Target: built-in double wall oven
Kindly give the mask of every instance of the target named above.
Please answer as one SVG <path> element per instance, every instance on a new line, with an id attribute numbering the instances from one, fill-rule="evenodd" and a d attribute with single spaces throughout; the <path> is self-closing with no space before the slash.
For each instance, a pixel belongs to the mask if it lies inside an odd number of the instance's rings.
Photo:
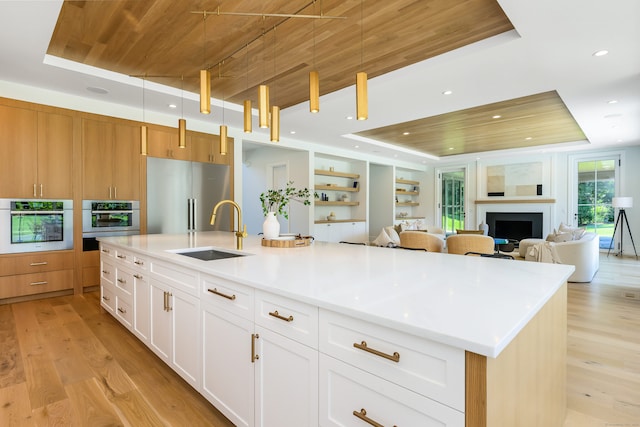
<path id="1" fill-rule="evenodd" d="M 0 254 L 61 250 L 73 249 L 73 200 L 18 199 L 0 199 Z"/>
<path id="2" fill-rule="evenodd" d="M 83 229 L 83 251 L 97 250 L 99 245 L 96 238 L 102 236 L 111 236 L 136 235 L 140 233 L 140 214 L 139 201 L 91 200 L 84 200 L 82 207 Z"/>

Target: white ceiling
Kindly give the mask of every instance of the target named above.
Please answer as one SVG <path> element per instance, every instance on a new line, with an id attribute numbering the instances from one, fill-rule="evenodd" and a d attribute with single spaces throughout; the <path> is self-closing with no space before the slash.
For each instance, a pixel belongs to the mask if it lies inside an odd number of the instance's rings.
<path id="1" fill-rule="evenodd" d="M 640 144 L 640 0 L 536 0 L 498 0 L 516 30 L 369 80 L 369 119 L 365 121 L 347 120 L 355 111 L 355 89 L 351 87 L 321 97 L 321 113 L 311 115 L 306 102 L 289 108 L 281 112 L 281 147 L 301 147 L 309 143 L 325 145 L 343 154 L 353 150 L 365 155 L 419 164 L 437 162 L 437 159 L 374 141 L 358 141 L 346 136 L 360 131 L 554 90 L 558 93 L 589 140 L 551 147 L 537 147 L 530 151 L 605 148 Z M 45 56 L 62 2 L 57 0 L 45 1 L 0 1 L 0 96 L 25 100 L 138 120 L 165 121 L 184 115 L 190 128 L 215 133 L 222 117 L 219 101 L 212 118 L 200 116 L 197 95 L 146 82 L 143 114 L 141 80 Z M 230 135 L 269 145 L 267 131 L 257 130 L 246 136 L 239 130 L 242 126 L 241 107 L 225 103 L 225 123 L 236 130 Z M 98 94 L 88 91 L 88 86 L 107 89 L 108 94 Z M 601 49 L 609 50 L 609 55 L 597 57 L 592 54 Z M 179 105 L 177 110 L 168 110 L 170 102 Z M 445 90 L 453 91 L 452 95 L 442 95 Z"/>

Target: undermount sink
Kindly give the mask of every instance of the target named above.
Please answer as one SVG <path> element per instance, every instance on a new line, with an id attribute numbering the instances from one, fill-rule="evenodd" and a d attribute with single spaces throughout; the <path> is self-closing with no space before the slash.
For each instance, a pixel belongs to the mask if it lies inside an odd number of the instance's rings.
<path id="1" fill-rule="evenodd" d="M 209 261 L 222 259 L 245 256 L 246 254 L 237 253 L 222 251 L 214 249 L 202 249 L 200 250 L 177 251 L 173 253 L 181 255 L 190 257 L 206 261 Z"/>

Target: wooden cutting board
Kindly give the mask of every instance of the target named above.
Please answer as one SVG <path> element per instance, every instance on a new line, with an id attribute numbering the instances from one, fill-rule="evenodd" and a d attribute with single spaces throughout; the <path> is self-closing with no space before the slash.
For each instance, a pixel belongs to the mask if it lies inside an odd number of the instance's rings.
<path id="1" fill-rule="evenodd" d="M 262 246 L 270 247 L 285 248 L 304 247 L 310 245 L 314 237 L 299 237 L 301 238 L 289 239 L 278 239 L 268 240 L 263 238 L 261 242 Z"/>

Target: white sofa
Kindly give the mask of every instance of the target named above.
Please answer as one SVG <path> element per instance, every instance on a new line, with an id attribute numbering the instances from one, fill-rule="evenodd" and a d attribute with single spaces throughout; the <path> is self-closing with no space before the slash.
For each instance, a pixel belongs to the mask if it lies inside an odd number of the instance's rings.
<path id="1" fill-rule="evenodd" d="M 541 239 L 537 242 L 526 242 L 530 245 L 523 245 L 520 249 L 520 255 L 527 260 L 535 260 L 534 254 L 530 249 L 537 244 L 549 244 L 557 257 L 559 262 L 563 264 L 575 265 L 575 270 L 568 280 L 570 282 L 591 282 L 599 267 L 599 236 L 594 233 L 584 233 L 580 239 L 563 242 L 546 242 Z"/>

